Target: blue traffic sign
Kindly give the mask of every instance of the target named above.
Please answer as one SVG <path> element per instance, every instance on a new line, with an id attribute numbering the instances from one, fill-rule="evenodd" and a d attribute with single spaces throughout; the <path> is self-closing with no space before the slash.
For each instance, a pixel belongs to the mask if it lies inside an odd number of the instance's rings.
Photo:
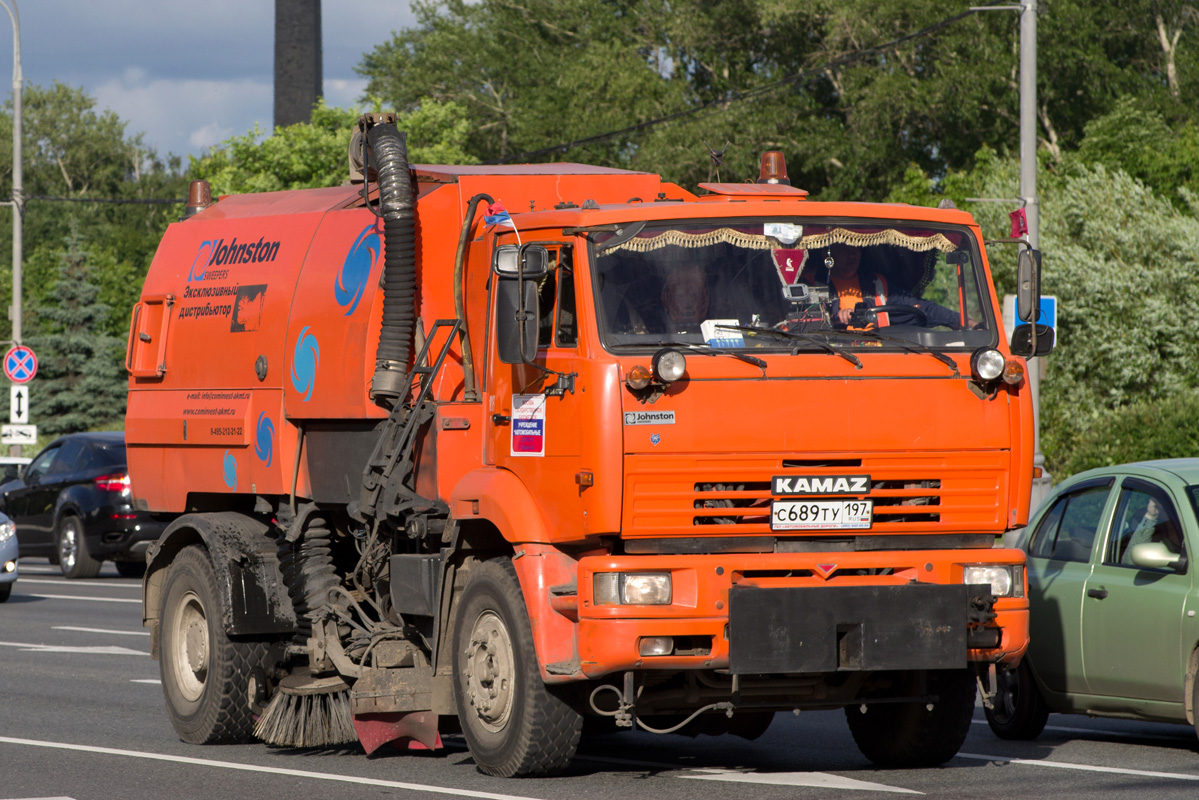
<path id="1" fill-rule="evenodd" d="M 12 382 L 20 384 L 29 382 L 37 373 L 37 359 L 31 348 L 22 345 L 18 345 L 11 348 L 7 353 L 4 360 L 4 373 Z"/>

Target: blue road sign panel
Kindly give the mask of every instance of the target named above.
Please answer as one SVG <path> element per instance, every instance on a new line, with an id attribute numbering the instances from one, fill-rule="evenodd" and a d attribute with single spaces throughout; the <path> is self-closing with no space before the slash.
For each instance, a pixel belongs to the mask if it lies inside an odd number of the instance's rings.
<path id="1" fill-rule="evenodd" d="M 37 373 L 37 360 L 35 354 L 29 347 L 18 345 L 10 349 L 7 353 L 4 360 L 4 370 L 6 377 L 13 382 L 20 384 L 29 382 Z"/>

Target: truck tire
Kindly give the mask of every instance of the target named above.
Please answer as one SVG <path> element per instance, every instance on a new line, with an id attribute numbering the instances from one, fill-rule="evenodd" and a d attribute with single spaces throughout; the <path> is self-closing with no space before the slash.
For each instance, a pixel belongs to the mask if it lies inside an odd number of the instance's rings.
<path id="1" fill-rule="evenodd" d="M 956 755 L 970 729 L 975 702 L 976 688 L 974 673 L 968 669 L 927 671 L 926 693 L 939 697 L 930 710 L 925 702 L 874 703 L 865 705 L 864 714 L 861 706 L 847 706 L 845 710 L 850 730 L 862 754 L 879 766 L 902 768 L 930 767 L 944 763 Z M 907 680 L 900 683 L 899 693 L 911 696 L 919 691 L 918 673 L 910 673 Z"/>
<path id="2" fill-rule="evenodd" d="M 528 614 L 515 570 L 509 558 L 481 563 L 469 573 L 455 616 L 453 660 L 455 698 L 462 731 L 480 773 L 500 777 L 547 775 L 563 770 L 572 760 L 582 733 L 582 714 L 556 691 L 544 685 L 537 662 Z"/>
<path id="3" fill-rule="evenodd" d="M 83 579 L 95 577 L 101 569 L 102 562 L 90 556 L 85 541 L 82 522 L 79 517 L 72 514 L 65 514 L 59 520 L 56 538 L 56 544 L 60 569 L 63 575 L 69 579 Z"/>
<path id="4" fill-rule="evenodd" d="M 1016 669 L 999 671 L 997 679 L 997 693 L 992 707 L 984 709 L 989 726 L 996 736 L 1010 740 L 1031 740 L 1038 737 L 1046 725 L 1049 709 L 1039 691 L 1026 660 L 1022 660 Z"/>
<path id="5" fill-rule="evenodd" d="M 170 719 L 181 739 L 192 744 L 236 743 L 252 740 L 253 722 L 250 706 L 249 686 L 251 677 L 267 662 L 268 643 L 258 641 L 233 641 L 227 636 L 222 625 L 221 593 L 206 551 L 193 545 L 182 550 L 172 562 L 164 587 L 160 612 L 159 659 L 163 690 Z"/>

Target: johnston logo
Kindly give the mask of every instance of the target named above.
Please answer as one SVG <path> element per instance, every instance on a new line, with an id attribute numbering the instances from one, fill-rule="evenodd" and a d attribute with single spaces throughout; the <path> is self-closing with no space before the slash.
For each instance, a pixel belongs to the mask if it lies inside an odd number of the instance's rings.
<path id="1" fill-rule="evenodd" d="M 772 495 L 807 495 L 868 494 L 871 489 L 871 479 L 869 475 L 848 475 L 844 476 L 773 476 L 772 481 Z"/>
<path id="2" fill-rule="evenodd" d="M 264 236 L 255 241 L 240 241 L 235 237 L 228 244 L 224 239 L 202 241 L 198 249 L 189 273 L 188 281 L 203 281 L 208 267 L 235 264 L 271 262 L 275 260 L 281 245 L 281 241 L 266 241 Z"/>

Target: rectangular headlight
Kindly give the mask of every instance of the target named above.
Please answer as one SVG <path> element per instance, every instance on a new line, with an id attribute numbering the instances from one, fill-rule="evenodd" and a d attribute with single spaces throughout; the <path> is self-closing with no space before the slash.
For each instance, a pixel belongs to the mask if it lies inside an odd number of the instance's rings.
<path id="1" fill-rule="evenodd" d="M 963 567 L 963 582 L 967 584 L 989 584 L 991 588 L 991 593 L 999 597 L 1023 597 L 1023 567 L 1018 565 L 969 565 Z"/>
<path id="2" fill-rule="evenodd" d="M 593 592 L 594 600 L 597 605 L 663 605 L 670 604 L 672 596 L 672 585 L 670 573 L 596 573 L 593 577 Z"/>

